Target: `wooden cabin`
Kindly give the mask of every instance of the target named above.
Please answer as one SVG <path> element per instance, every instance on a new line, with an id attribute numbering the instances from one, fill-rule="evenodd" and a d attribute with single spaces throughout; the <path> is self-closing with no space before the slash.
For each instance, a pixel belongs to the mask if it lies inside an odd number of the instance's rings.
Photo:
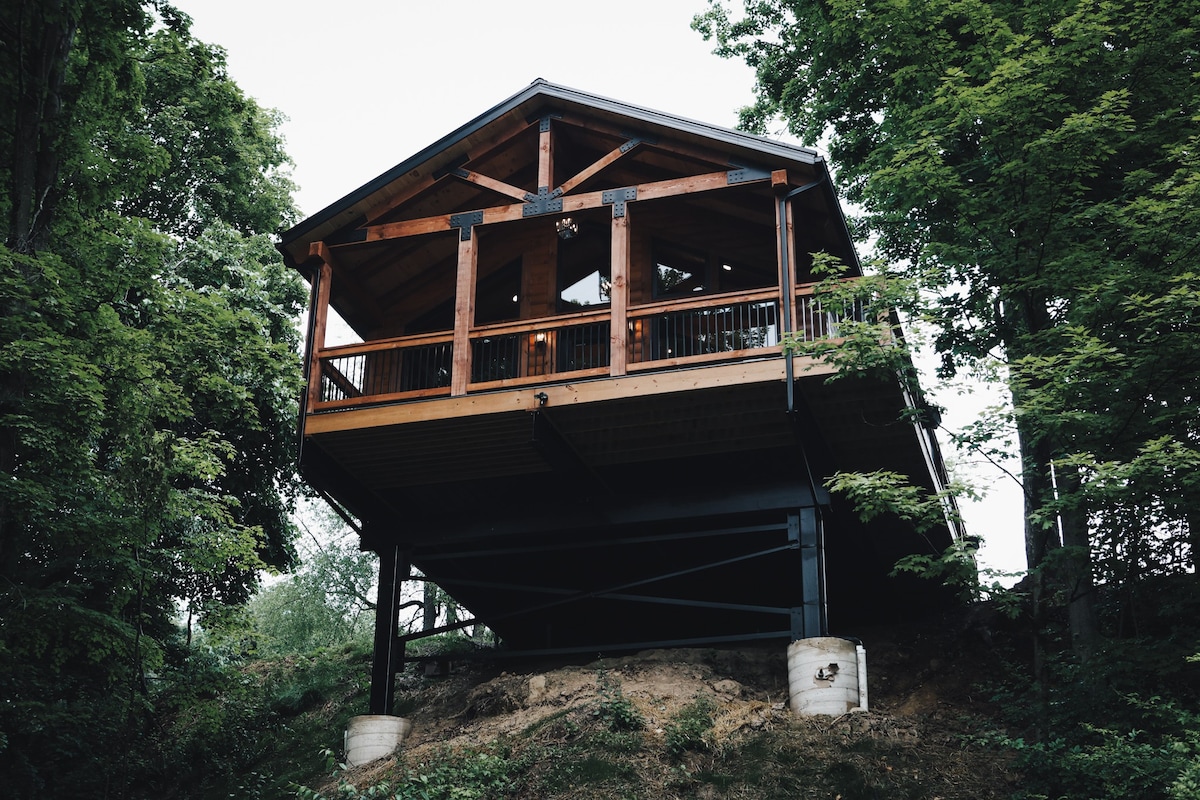
<path id="1" fill-rule="evenodd" d="M 829 252 L 857 271 L 857 258 L 824 161 L 811 150 L 613 101 L 539 80 L 285 233 L 279 249 L 312 284 L 301 466 L 307 481 L 360 522 L 363 547 L 381 553 L 382 575 L 373 710 L 381 714 L 404 640 L 396 638 L 395 591 L 412 564 L 452 595 L 514 650 L 581 652 L 805 637 L 850 631 L 853 625 L 909 614 L 943 597 L 926 586 L 887 577 L 896 559 L 908 553 L 939 551 L 951 541 L 948 528 L 922 538 L 895 519 L 865 524 L 821 483 L 835 471 L 888 469 L 907 474 L 930 490 L 942 487 L 942 464 L 929 432 L 903 415 L 915 402 L 898 381 L 858 378 L 828 382 L 829 365 L 783 352 L 784 336 L 833 337 L 847 309 L 824 309 L 812 299 L 811 254 Z M 332 308 L 361 341 L 334 345 L 325 341 Z"/>

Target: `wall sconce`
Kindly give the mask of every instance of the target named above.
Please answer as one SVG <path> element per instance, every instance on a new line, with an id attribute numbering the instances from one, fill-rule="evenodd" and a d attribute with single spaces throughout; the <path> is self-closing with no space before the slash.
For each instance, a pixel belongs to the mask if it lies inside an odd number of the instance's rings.
<path id="1" fill-rule="evenodd" d="M 573 238 L 578 234 L 579 230 L 578 223 L 570 217 L 566 217 L 556 222 L 556 230 L 559 237 L 564 240 Z"/>
<path id="2" fill-rule="evenodd" d="M 535 334 L 534 338 L 535 344 L 539 347 L 545 347 L 547 340 L 547 333 L 540 331 Z"/>

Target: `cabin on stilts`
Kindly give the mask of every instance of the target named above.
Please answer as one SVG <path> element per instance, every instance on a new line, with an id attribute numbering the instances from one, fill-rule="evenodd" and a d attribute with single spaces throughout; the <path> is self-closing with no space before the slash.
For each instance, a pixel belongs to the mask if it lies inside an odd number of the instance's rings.
<path id="1" fill-rule="evenodd" d="M 853 632 L 853 626 L 915 614 L 946 599 L 930 585 L 888 577 L 897 559 L 907 554 L 940 552 L 954 536 L 949 526 L 921 535 L 895 517 L 864 522 L 822 483 L 836 471 L 892 470 L 932 491 L 944 487 L 943 467 L 930 431 L 913 411 L 921 401 L 899 379 L 863 377 L 827 382 L 833 366 L 785 351 L 785 337 L 836 338 L 838 322 L 862 310 L 822 308 L 813 298 L 812 254 L 826 252 L 861 273 L 825 162 L 814 151 L 634 106 L 539 80 L 285 233 L 279 246 L 287 262 L 312 282 L 300 467 L 307 481 L 359 523 L 363 547 L 380 554 L 381 573 L 371 713 L 387 714 L 406 639 L 397 628 L 400 584 L 415 566 L 495 633 L 502 647 L 513 651 L 599 653 L 655 647 L 798 639 Z M 351 344 L 326 341 L 333 311 L 358 338 Z"/>

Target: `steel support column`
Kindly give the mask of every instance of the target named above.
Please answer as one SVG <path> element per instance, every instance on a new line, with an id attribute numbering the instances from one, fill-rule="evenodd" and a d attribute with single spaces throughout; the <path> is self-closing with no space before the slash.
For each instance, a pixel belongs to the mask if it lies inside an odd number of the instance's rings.
<path id="1" fill-rule="evenodd" d="M 788 516 L 789 538 L 799 550 L 800 605 L 792 609 L 791 631 L 793 640 L 827 635 L 827 627 L 824 576 L 824 558 L 821 523 L 817 508 L 801 508 Z"/>
<path id="2" fill-rule="evenodd" d="M 378 551 L 379 559 L 379 573 L 374 640 L 374 649 L 369 706 L 369 714 L 391 715 L 394 707 L 395 675 L 403 666 L 405 644 L 399 637 L 399 609 L 403 582 L 408 578 L 411 565 L 409 551 L 393 544 L 380 547 Z"/>

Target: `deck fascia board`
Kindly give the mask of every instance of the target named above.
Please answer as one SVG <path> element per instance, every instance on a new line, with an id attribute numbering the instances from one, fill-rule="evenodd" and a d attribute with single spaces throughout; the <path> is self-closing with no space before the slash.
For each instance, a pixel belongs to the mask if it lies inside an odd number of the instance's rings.
<path id="1" fill-rule="evenodd" d="M 679 370 L 652 372 L 574 382 L 537 385 L 451 397 L 434 398 L 333 412 L 308 414 L 305 421 L 305 435 L 311 436 L 320 434 L 467 417 L 518 412 L 531 412 L 541 407 L 552 408 L 635 398 L 647 396 L 786 380 L 785 358 L 759 360 Z M 836 369 L 823 362 L 804 357 L 794 357 L 795 375 L 831 375 Z M 539 398 L 540 393 L 545 395 L 544 404 Z"/>

